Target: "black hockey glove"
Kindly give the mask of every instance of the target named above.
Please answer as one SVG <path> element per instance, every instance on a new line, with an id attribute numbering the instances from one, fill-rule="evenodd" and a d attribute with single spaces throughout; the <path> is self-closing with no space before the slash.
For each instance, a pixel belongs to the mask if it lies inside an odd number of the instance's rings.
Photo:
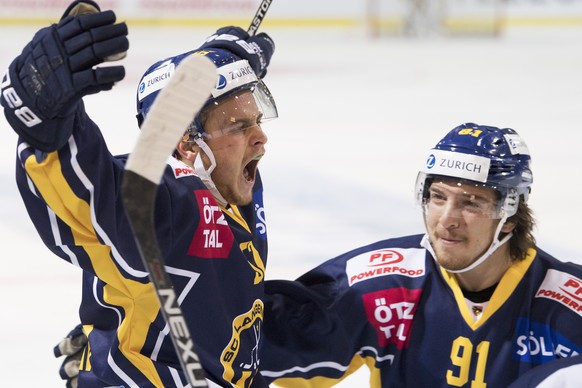
<path id="1" fill-rule="evenodd" d="M 82 330 L 82 325 L 79 324 L 64 338 L 54 347 L 54 353 L 56 357 L 66 356 L 60 368 L 59 373 L 62 379 L 67 381 L 66 386 L 68 388 L 76 388 L 77 386 L 80 363 L 84 349 L 87 343 L 87 338 Z"/>
<path id="2" fill-rule="evenodd" d="M 257 75 L 262 78 L 266 75 L 268 66 L 275 49 L 275 45 L 272 39 L 265 33 L 260 33 L 254 36 L 249 36 L 249 34 L 240 27 L 229 26 L 218 29 L 214 34 L 207 38 L 205 42 L 199 49 L 208 49 L 215 48 L 227 50 L 240 57 L 247 60 Z"/>
<path id="3" fill-rule="evenodd" d="M 129 48 L 126 23 L 115 24 L 116 17 L 113 11 L 100 12 L 96 4 L 91 1 L 75 1 L 68 8 L 60 22 L 39 30 L 22 52 L 10 65 L 7 73 L 2 80 L 0 102 L 4 109 L 5 116 L 12 127 L 24 140 L 39 150 L 49 152 L 59 149 L 66 143 L 72 132 L 75 110 L 80 104 L 83 96 L 111 89 L 116 82 L 124 78 L 125 74 L 123 66 L 93 67 L 107 60 L 116 59 Z"/>

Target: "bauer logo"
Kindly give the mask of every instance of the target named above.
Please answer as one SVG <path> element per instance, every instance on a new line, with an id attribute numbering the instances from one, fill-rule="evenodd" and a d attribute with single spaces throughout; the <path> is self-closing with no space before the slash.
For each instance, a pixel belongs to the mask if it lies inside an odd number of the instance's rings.
<path id="1" fill-rule="evenodd" d="M 346 274 L 348 278 L 349 285 L 351 286 L 361 281 L 373 279 L 379 277 L 394 275 L 400 275 L 410 277 L 419 277 L 425 275 L 425 250 L 413 248 L 411 249 L 382 249 L 365 253 L 357 256 L 347 261 L 346 266 Z"/>
<path id="2" fill-rule="evenodd" d="M 579 279 L 567 273 L 558 271 L 551 268 L 546 274 L 546 276 L 540 287 L 536 293 L 536 298 L 546 298 L 562 304 L 582 317 L 582 280 Z"/>
<path id="3" fill-rule="evenodd" d="M 152 93 L 157 91 L 164 87 L 169 81 L 174 72 L 175 68 L 175 64 L 169 61 L 163 63 L 150 73 L 144 76 L 138 87 L 138 100 L 140 101 Z"/>
<path id="4" fill-rule="evenodd" d="M 537 323 L 524 318 L 519 318 L 516 329 L 513 358 L 525 363 L 540 364 L 551 361 L 557 358 L 564 358 L 579 355 L 582 349 L 562 335 L 554 330 L 548 325 Z"/>

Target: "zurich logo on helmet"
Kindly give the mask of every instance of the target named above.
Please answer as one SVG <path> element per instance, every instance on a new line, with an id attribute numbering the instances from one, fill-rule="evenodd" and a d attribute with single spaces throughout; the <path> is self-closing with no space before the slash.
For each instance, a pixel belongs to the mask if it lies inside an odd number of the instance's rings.
<path id="1" fill-rule="evenodd" d="M 145 82 L 141 82 L 139 86 L 139 93 L 143 93 L 145 89 Z"/>
<path id="2" fill-rule="evenodd" d="M 434 167 L 436 163 L 436 157 L 432 153 L 428 158 L 426 164 L 427 168 L 430 169 Z"/>
<path id="3" fill-rule="evenodd" d="M 221 74 L 219 74 L 219 77 L 216 88 L 218 90 L 225 88 L 227 85 L 227 81 L 225 76 Z"/>

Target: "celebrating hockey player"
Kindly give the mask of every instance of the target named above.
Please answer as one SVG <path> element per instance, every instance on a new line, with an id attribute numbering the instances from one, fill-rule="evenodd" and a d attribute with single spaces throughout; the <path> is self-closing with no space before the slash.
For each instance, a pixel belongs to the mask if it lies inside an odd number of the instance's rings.
<path id="1" fill-rule="evenodd" d="M 415 196 L 424 218 L 426 233 L 381 241 L 356 249 L 326 262 L 293 281 L 270 281 L 265 284 L 268 301 L 266 306 L 265 343 L 260 373 L 281 386 L 318 388 L 331 386 L 364 364 L 371 370 L 370 387 L 505 387 L 536 366 L 577 355 L 582 351 L 582 267 L 559 261 L 536 246 L 532 232 L 534 221 L 528 201 L 533 180 L 528 147 L 514 130 L 468 123 L 454 128 L 428 153 L 425 166 L 418 175 Z"/>
<path id="2" fill-rule="evenodd" d="M 12 63 L 2 81 L 1 103 L 8 121 L 19 136 L 17 173 L 17 183 L 28 212 L 43 241 L 55 254 L 83 269 L 83 298 L 79 315 L 89 340 L 82 362 L 78 383 L 84 387 L 121 386 L 185 386 L 186 382 L 155 294 L 144 267 L 124 211 L 119 193 L 127 155 L 111 156 L 98 127 L 86 114 L 82 96 L 110 89 L 125 76 L 123 66 L 98 67 L 106 60 L 120 58 L 129 47 L 126 23 L 117 23 L 113 11 L 101 11 L 93 1 L 73 2 L 58 23 L 40 30 Z M 157 238 L 210 386 L 260 387 L 265 385 L 258 373 L 258 351 L 262 337 L 264 276 L 267 246 L 263 215 L 262 186 L 257 166 L 265 151 L 266 136 L 261 127 L 262 122 L 277 116 L 275 104 L 262 80 L 274 50 L 274 44 L 267 34 L 249 35 L 241 28 L 227 27 L 220 30 L 198 49 L 156 62 L 146 71 L 138 87 L 138 121 L 148 120 L 148 112 L 160 90 L 184 58 L 190 55 L 205 55 L 217 66 L 217 86 L 181 141 L 177 142 L 175 155 L 169 159 L 158 192 L 154 211 Z"/>

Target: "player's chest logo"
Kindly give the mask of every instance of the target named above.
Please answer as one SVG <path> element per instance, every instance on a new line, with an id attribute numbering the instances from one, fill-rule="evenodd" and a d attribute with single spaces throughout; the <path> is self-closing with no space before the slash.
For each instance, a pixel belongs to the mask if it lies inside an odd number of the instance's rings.
<path id="1" fill-rule="evenodd" d="M 227 258 L 233 244 L 234 237 L 225 216 L 209 191 L 203 190 L 194 192 L 199 209 L 201 209 L 200 220 L 188 250 L 188 255 L 205 258 Z"/>
<path id="2" fill-rule="evenodd" d="M 409 248 L 411 249 L 388 249 L 387 248 L 364 253 L 354 257 L 347 261 L 346 266 L 346 273 L 350 286 L 359 282 L 385 276 L 400 275 L 408 277 L 418 277 L 422 276 L 426 273 L 425 266 L 425 257 L 426 251 L 423 249 Z"/>
<path id="3" fill-rule="evenodd" d="M 406 347 L 408 343 L 414 317 L 422 292 L 420 289 L 411 289 L 400 287 L 363 294 L 362 298 L 368 321 L 375 328 L 378 338 L 378 342 L 380 346 L 386 346 L 389 344 L 396 344 L 397 348 L 401 349 Z"/>
<path id="4" fill-rule="evenodd" d="M 250 310 L 236 317 L 232 323 L 232 334 L 231 339 L 223 351 L 221 357 L 221 362 L 224 369 L 223 378 L 227 381 L 238 387 L 248 386 L 257 372 L 260 363 L 259 348 L 264 311 L 264 305 L 262 301 L 257 299 Z"/>
<path id="5" fill-rule="evenodd" d="M 575 277 L 567 273 L 559 271 L 553 269 L 549 269 L 543 282 L 536 293 L 536 298 L 546 298 L 562 304 L 582 317 L 582 280 Z"/>

